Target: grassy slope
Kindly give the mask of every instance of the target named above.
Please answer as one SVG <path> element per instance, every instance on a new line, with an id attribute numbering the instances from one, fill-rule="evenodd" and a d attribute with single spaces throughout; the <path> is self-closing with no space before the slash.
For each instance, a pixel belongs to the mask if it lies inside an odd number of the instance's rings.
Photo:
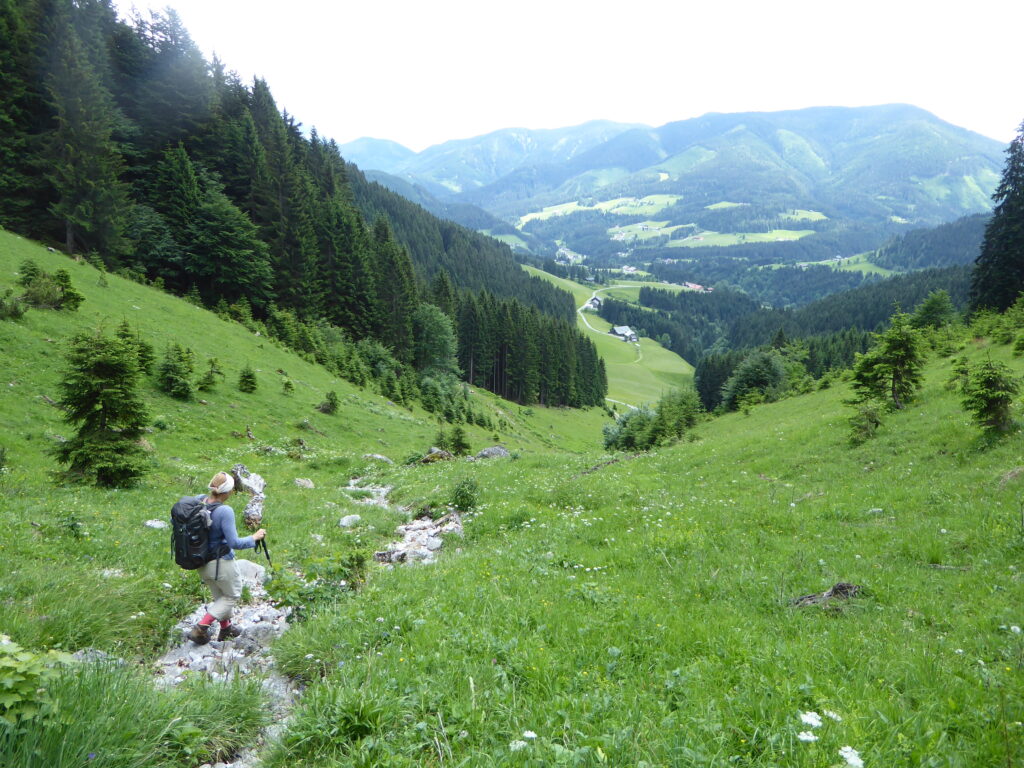
<path id="1" fill-rule="evenodd" d="M 510 463 L 399 469 L 390 474 L 399 501 L 418 504 L 456 476 L 472 476 L 484 491 L 459 557 L 446 556 L 428 575 L 405 568 L 378 576 L 363 596 L 296 629 L 277 646 L 284 667 L 342 696 L 366 686 L 391 702 L 388 749 L 439 766 L 430 738 L 448 735 L 455 765 L 569 765 L 840 766 L 839 748 L 852 745 L 868 765 L 1015 766 L 1024 756 L 1023 639 L 1008 628 L 1022 623 L 1020 556 L 1024 549 L 1017 502 L 1022 435 L 986 449 L 945 382 L 949 361 L 931 363 L 919 402 L 888 420 L 876 439 L 857 449 L 846 445 L 847 385 L 714 420 L 698 428 L 699 440 L 584 473 L 606 457 L 539 456 Z M 826 589 L 840 580 L 865 586 L 867 594 L 834 611 L 792 608 L 790 598 Z M 835 712 L 842 721 L 826 718 L 815 744 L 800 743 L 800 711 Z M 1006 350 L 971 346 L 971 357 L 1007 359 Z M 527 729 L 539 737 L 518 751 L 510 747 Z"/>
<path id="2" fill-rule="evenodd" d="M 606 332 L 612 325 L 589 311 L 586 318 L 598 332 L 592 331 L 578 315 L 577 324 L 581 331 L 594 341 L 599 353 L 606 363 L 609 385 L 608 398 L 635 406 L 645 402 L 655 402 L 668 389 L 685 385 L 692 380 L 693 367 L 677 355 L 651 339 L 642 337 L 638 346 L 625 343 Z M 578 307 L 590 298 L 594 290 L 575 282 L 559 278 L 531 267 L 523 267 L 531 273 L 548 280 L 571 293 Z M 616 285 L 635 287 L 637 291 L 642 284 L 616 280 Z M 603 291 L 600 296 L 611 291 Z"/>
<path id="3" fill-rule="evenodd" d="M 384 541 L 402 513 L 353 505 L 340 490 L 355 472 L 395 485 L 394 501 L 415 507 L 442 504 L 456 481 L 477 480 L 481 498 L 464 540 L 429 568 L 374 570 L 366 589 L 292 629 L 275 647 L 280 667 L 311 682 L 291 730 L 300 739 L 289 754 L 271 755 L 269 766 L 349 765 L 345 751 L 367 754 L 366 765 L 836 766 L 845 744 L 859 750 L 867 765 L 1014 766 L 1024 758 L 1024 637 L 1006 628 L 1023 625 L 1019 494 L 1022 434 L 986 448 L 945 383 L 950 361 L 932 361 L 918 403 L 887 419 L 877 438 L 856 449 L 846 446 L 846 385 L 700 424 L 696 440 L 634 458 L 544 450 L 539 438 L 571 445 L 598 444 L 587 415 L 541 411 L 524 417 L 523 455 L 517 460 L 406 467 L 376 466 L 359 458 L 368 449 L 394 454 L 424 445 L 434 430 L 429 421 L 331 379 L 326 373 L 170 297 L 114 279 L 102 290 L 91 267 L 71 265 L 73 280 L 88 298 L 78 316 L 31 312 L 21 324 L 0 323 L 6 384 L 0 391 L 0 423 L 12 470 L 0 479 L 7 502 L 0 579 L 0 630 L 31 646 L 65 643 L 150 652 L 171 621 L 200 599 L 193 578 L 169 563 L 165 534 L 142 527 L 143 519 L 165 516 L 169 500 L 217 468 L 240 459 L 271 479 L 267 520 L 276 562 L 334 559 Z M 179 405 L 153 392 L 148 397 L 172 428 L 148 436 L 157 448 L 156 467 L 140 490 L 112 492 L 54 486 L 48 477 L 47 436 L 67 430 L 37 395 L 54 394 L 59 341 L 67 332 L 127 313 L 155 343 L 172 327 L 204 354 L 220 350 L 230 377 L 248 359 L 267 371 L 282 365 L 297 383 L 296 395 L 284 399 L 264 372 L 259 393 L 244 397 L 223 383 L 209 406 Z M 789 598 L 827 588 L 841 579 L 866 586 L 868 594 L 836 612 L 788 607 Z M 26 254 L 52 270 L 67 260 L 0 234 L 0 286 Z M 264 456 L 228 432 L 248 423 L 263 443 L 310 442 L 306 459 Z M 805 710 L 839 713 L 842 722 L 826 719 L 813 745 L 796 740 Z M 333 421 L 310 410 L 329 384 L 348 405 Z M 1007 351 L 972 342 L 965 351 L 976 361 L 990 355 L 1023 370 Z M 350 510 L 364 515 L 365 527 L 343 535 L 335 521 Z M 117 738 L 111 733 L 103 765 L 117 765 Z M 187 755 L 165 755 L 161 765 L 195 765 Z M 308 416 L 327 438 L 293 427 Z M 313 477 L 316 490 L 297 489 L 293 477 Z M 76 539 L 74 520 L 92 533 Z"/>
<path id="4" fill-rule="evenodd" d="M 19 262 L 30 257 L 48 272 L 64 266 L 86 299 L 77 314 L 31 310 L 21 322 L 0 322 L 3 379 L 0 388 L 0 445 L 7 449 L 8 474 L 0 476 L 15 534 L 0 541 L 0 560 L 21 562 L 20 567 L 0 576 L 0 592 L 15 596 L 0 602 L 0 629 L 27 645 L 88 645 L 131 652 L 160 644 L 173 620 L 198 599 L 197 581 L 175 567 L 166 552 L 166 534 L 143 527 L 144 520 L 165 517 L 172 501 L 185 492 L 199 492 L 215 470 L 241 462 L 268 478 L 271 504 L 267 521 L 280 562 L 305 558 L 311 549 L 310 532 L 325 535 L 325 552 L 368 552 L 387 539 L 395 521 L 383 519 L 380 531 L 354 543 L 336 528 L 338 516 L 365 508 L 351 506 L 337 490 L 374 463 L 361 458 L 364 453 L 382 453 L 397 461 L 430 446 L 438 426 L 430 414 L 395 407 L 369 390 L 359 389 L 241 327 L 159 291 L 109 275 L 103 288 L 96 270 L 0 230 L 0 292 L 14 283 Z M 74 333 L 102 328 L 111 333 L 126 317 L 155 348 L 159 359 L 168 341 L 180 340 L 196 351 L 200 369 L 208 357 L 216 355 L 228 377 L 215 391 L 201 395 L 209 404 L 184 403 L 161 394 L 148 381 L 143 389 L 152 417 L 168 426 L 146 436 L 154 448 L 152 468 L 139 489 L 114 493 L 54 484 L 49 475 L 58 468 L 47 450 L 71 429 L 42 397 L 57 398 L 64 343 Z M 513 423 L 510 431 L 497 435 L 505 446 L 518 451 L 589 450 L 600 438 L 600 427 L 607 421 L 601 410 L 523 408 L 476 390 L 475 402 L 495 417 L 502 415 Z M 259 390 L 250 396 L 236 391 L 238 372 L 248 362 L 258 370 Z M 318 413 L 314 408 L 329 390 L 337 391 L 342 406 L 334 417 Z M 465 427 L 474 451 L 494 443 L 494 435 L 474 426 Z M 279 369 L 286 371 L 296 387 L 292 397 L 282 396 Z M 65 551 L 75 551 L 76 568 L 52 568 Z M 295 451 L 299 439 L 307 445 L 293 455 L 264 455 L 264 446 Z M 146 611 L 126 636 L 122 621 L 137 611 Z M 296 477 L 311 477 L 317 488 L 303 491 L 293 484 Z M 105 569 L 118 569 L 124 576 L 104 578 Z M 257 440 L 243 436 L 249 426 Z M 306 419 L 316 431 L 300 427 Z M 109 603 L 114 594 L 121 607 Z"/>

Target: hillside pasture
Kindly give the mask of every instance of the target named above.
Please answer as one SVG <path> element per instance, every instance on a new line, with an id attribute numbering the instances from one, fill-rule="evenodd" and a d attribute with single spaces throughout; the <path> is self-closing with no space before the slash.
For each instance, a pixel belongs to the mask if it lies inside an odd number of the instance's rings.
<path id="1" fill-rule="evenodd" d="M 814 234 L 814 230 L 798 230 L 778 229 L 767 232 L 723 233 L 711 231 L 704 231 L 684 239 L 670 240 L 667 247 L 690 248 L 695 248 L 711 246 L 728 246 L 751 243 L 794 241 Z"/>
<path id="2" fill-rule="evenodd" d="M 789 221 L 823 221 L 829 219 L 826 215 L 818 211 L 799 209 L 795 209 L 790 211 L 779 214 L 779 218 Z"/>
<path id="3" fill-rule="evenodd" d="M 609 387 L 608 399 L 635 406 L 655 402 L 669 389 L 687 386 L 692 383 L 693 366 L 673 352 L 664 348 L 653 339 L 642 337 L 637 344 L 624 342 L 608 333 L 612 325 L 593 312 L 577 312 L 577 327 L 593 340 L 601 357 L 605 361 Z M 624 291 L 623 295 L 636 297 L 640 286 L 648 283 L 617 281 L 613 287 L 605 288 L 599 286 L 589 287 L 557 277 L 531 267 L 525 267 L 531 274 L 539 276 L 571 292 L 578 306 L 582 306 L 597 289 L 599 297 L 613 291 Z"/>
<path id="4" fill-rule="evenodd" d="M 597 210 L 616 215 L 627 216 L 653 216 L 682 199 L 680 195 L 666 194 L 653 194 L 641 198 L 631 197 L 620 197 L 587 205 L 574 201 L 545 207 L 541 210 L 528 213 L 520 217 L 516 226 L 521 228 L 531 220 L 543 220 L 580 211 L 592 211 Z"/>

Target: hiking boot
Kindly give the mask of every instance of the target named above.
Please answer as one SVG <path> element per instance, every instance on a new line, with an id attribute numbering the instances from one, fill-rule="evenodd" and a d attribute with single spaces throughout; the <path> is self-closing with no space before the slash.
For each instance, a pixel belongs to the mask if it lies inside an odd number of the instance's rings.
<path id="1" fill-rule="evenodd" d="M 229 625 L 220 627 L 218 639 L 219 641 L 223 641 L 239 637 L 243 632 L 236 626 L 232 624 L 227 624 Z"/>
<path id="2" fill-rule="evenodd" d="M 196 624 L 188 634 L 188 639 L 198 645 L 204 645 L 210 642 L 210 625 Z"/>

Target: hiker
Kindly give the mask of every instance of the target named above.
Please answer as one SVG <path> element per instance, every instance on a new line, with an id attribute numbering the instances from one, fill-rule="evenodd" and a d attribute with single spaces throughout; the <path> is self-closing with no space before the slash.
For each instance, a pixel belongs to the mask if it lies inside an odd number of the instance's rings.
<path id="1" fill-rule="evenodd" d="M 257 542 L 265 538 L 265 530 L 261 528 L 251 536 L 238 538 L 233 508 L 224 503 L 234 492 L 235 482 L 232 476 L 224 472 L 218 472 L 209 483 L 210 492 L 195 498 L 211 507 L 211 523 L 208 533 L 208 551 L 219 555 L 197 569 L 204 584 L 211 590 L 213 601 L 204 617 L 192 628 L 187 637 L 198 645 L 207 644 L 211 639 L 211 627 L 216 620 L 220 626 L 217 639 L 221 641 L 240 636 L 241 631 L 230 622 L 233 610 L 241 595 L 241 579 L 234 560 L 234 550 L 254 548 Z"/>

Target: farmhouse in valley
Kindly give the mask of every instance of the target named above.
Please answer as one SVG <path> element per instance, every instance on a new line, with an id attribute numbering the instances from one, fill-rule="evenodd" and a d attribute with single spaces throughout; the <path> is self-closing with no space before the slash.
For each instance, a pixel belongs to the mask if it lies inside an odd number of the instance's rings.
<path id="1" fill-rule="evenodd" d="M 619 337 L 626 342 L 638 342 L 638 335 L 628 326 L 615 326 L 608 332 L 611 334 Z"/>

